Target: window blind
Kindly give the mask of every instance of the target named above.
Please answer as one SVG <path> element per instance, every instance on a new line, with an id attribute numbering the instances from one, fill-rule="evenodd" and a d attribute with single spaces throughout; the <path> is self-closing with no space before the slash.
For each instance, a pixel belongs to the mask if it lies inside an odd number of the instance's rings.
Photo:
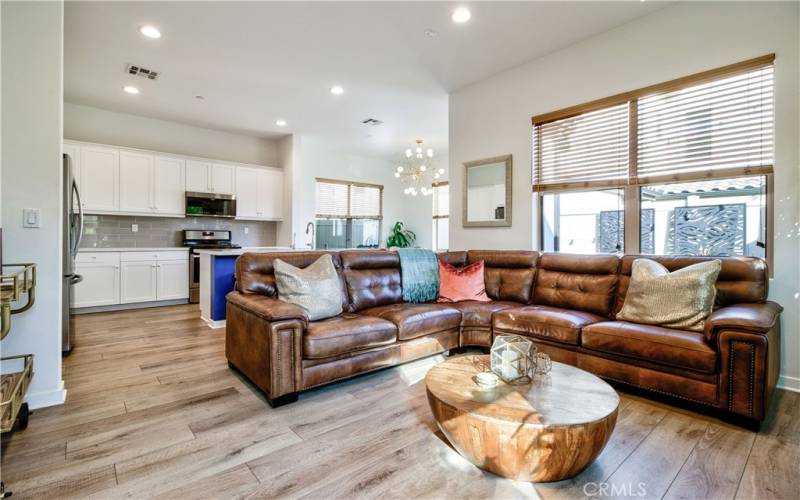
<path id="1" fill-rule="evenodd" d="M 447 183 L 433 184 L 433 218 L 440 218 L 449 216 L 449 184 Z"/>
<path id="2" fill-rule="evenodd" d="M 349 215 L 353 217 L 372 218 L 377 218 L 381 216 L 381 189 L 377 187 L 357 185 L 350 185 L 350 211 Z"/>
<path id="3" fill-rule="evenodd" d="M 316 186 L 316 217 L 325 218 L 346 218 L 348 215 L 348 192 L 349 186 L 346 184 L 317 181 Z"/>
<path id="4" fill-rule="evenodd" d="M 364 218 L 377 219 L 382 217 L 382 186 L 331 180 L 317 179 L 316 186 L 316 218 Z"/>
<path id="5" fill-rule="evenodd" d="M 627 183 L 629 165 L 629 104 L 625 102 L 558 120 L 535 125 L 534 130 L 534 189 L 538 191 L 560 190 L 575 188 L 610 187 L 623 185 Z"/>
<path id="6" fill-rule="evenodd" d="M 773 78 L 774 66 L 769 66 L 673 91 L 640 97 L 637 103 L 637 148 L 636 183 L 641 184 L 730 176 L 771 173 L 773 161 Z"/>

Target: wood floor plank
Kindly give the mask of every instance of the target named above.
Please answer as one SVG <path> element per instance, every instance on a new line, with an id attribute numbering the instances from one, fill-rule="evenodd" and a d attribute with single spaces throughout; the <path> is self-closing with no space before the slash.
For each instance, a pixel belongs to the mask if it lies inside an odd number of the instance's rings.
<path id="1" fill-rule="evenodd" d="M 606 481 L 610 486 L 610 494 L 603 498 L 627 498 L 638 496 L 649 499 L 662 497 L 666 492 L 687 458 L 703 435 L 708 423 L 677 412 L 669 412 L 643 441 Z"/>
<path id="2" fill-rule="evenodd" d="M 762 426 L 761 431 L 755 438 L 736 496 L 737 500 L 757 499 L 762 500 L 788 500 L 800 498 L 800 423 L 800 394 L 779 390 L 767 421 Z"/>

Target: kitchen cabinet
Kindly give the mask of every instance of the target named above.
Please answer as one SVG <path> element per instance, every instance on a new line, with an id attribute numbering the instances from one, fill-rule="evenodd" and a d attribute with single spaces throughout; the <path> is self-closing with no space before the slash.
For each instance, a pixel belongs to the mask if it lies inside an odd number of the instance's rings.
<path id="1" fill-rule="evenodd" d="M 80 150 L 80 185 L 82 202 L 84 211 L 91 212 L 112 212 L 119 211 L 119 150 L 107 147 L 93 146 L 82 146 Z"/>
<path id="2" fill-rule="evenodd" d="M 283 193 L 283 173 L 274 169 L 243 167 L 238 167 L 236 174 L 236 186 L 237 218 L 241 219 L 264 220 L 278 220 L 282 218 Z"/>
<path id="3" fill-rule="evenodd" d="M 144 260 L 142 261 L 127 261 L 121 263 L 121 286 L 120 303 L 130 303 L 148 302 L 157 300 L 157 260 Z"/>
<path id="4" fill-rule="evenodd" d="M 79 253 L 76 259 L 75 272 L 83 278 L 81 282 L 74 285 L 72 307 L 77 308 L 120 304 L 120 253 L 97 252 L 99 253 Z"/>
<path id="5" fill-rule="evenodd" d="M 212 168 L 211 187 L 212 188 L 211 192 L 221 194 L 227 194 L 234 195 L 236 182 L 235 184 L 236 166 L 225 164 L 213 164 Z"/>
<path id="6" fill-rule="evenodd" d="M 156 156 L 154 168 L 154 212 L 157 214 L 183 216 L 185 209 L 186 162 L 180 158 L 161 156 Z"/>
<path id="7" fill-rule="evenodd" d="M 155 159 L 154 155 L 125 151 L 121 151 L 119 155 L 119 208 L 120 212 L 139 213 L 151 213 L 155 211 L 154 196 L 154 173 Z"/>
<path id="8" fill-rule="evenodd" d="M 206 162 L 193 160 L 186 160 L 186 191 L 195 192 L 210 192 L 212 187 L 211 174 L 212 165 L 210 162 Z"/>
<path id="9" fill-rule="evenodd" d="M 145 303 L 149 302 L 188 299 L 189 295 L 189 269 L 188 254 L 186 250 L 165 249 L 153 251 L 87 252 L 79 252 L 76 258 L 76 273 L 83 277 L 83 281 L 75 285 L 72 307 L 77 309 L 90 307 Z"/>
<path id="10" fill-rule="evenodd" d="M 186 255 L 182 255 L 180 260 L 159 260 L 157 264 L 157 300 L 163 300 L 184 299 L 189 297 L 189 262 Z"/>
<path id="11" fill-rule="evenodd" d="M 186 191 L 195 192 L 226 194 L 234 194 L 235 190 L 235 177 L 236 167 L 233 165 L 191 160 L 187 160 L 186 165 Z"/>

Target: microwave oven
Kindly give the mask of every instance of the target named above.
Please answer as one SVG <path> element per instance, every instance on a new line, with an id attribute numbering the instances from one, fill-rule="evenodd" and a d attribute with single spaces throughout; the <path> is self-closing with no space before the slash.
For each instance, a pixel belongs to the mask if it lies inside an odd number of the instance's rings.
<path id="1" fill-rule="evenodd" d="M 234 195 L 212 193 L 192 192 L 186 192 L 185 216 L 221 217 L 232 218 L 236 216 L 236 201 Z"/>

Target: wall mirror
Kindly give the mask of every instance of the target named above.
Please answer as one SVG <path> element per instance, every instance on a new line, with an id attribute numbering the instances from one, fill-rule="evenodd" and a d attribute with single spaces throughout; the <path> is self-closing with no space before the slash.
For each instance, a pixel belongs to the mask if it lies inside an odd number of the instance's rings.
<path id="1" fill-rule="evenodd" d="M 512 208 L 511 204 L 512 182 L 512 155 L 506 155 L 464 163 L 465 173 L 463 193 L 463 227 L 488 227 L 511 226 Z"/>

